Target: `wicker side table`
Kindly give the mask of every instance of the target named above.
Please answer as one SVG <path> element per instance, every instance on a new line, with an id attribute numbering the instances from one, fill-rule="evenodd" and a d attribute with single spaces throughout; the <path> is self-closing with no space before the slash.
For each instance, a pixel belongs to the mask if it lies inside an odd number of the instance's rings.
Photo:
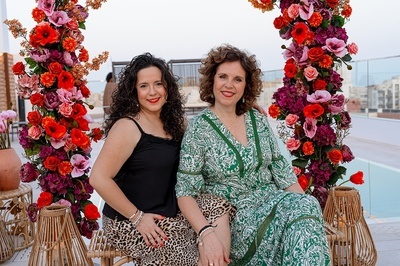
<path id="1" fill-rule="evenodd" d="M 27 207 L 32 201 L 32 189 L 30 185 L 21 183 L 18 189 L 7 191 L 0 191 L 0 215 L 3 219 L 8 233 L 12 236 L 14 243 L 14 251 L 18 251 L 26 248 L 32 245 L 35 235 L 35 227 L 34 223 L 30 221 L 27 212 Z"/>

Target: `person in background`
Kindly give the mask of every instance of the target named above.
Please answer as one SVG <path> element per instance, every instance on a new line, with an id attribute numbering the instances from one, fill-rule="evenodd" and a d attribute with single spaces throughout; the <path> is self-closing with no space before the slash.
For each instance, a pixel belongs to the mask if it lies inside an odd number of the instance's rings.
<path id="1" fill-rule="evenodd" d="M 109 72 L 106 77 L 106 85 L 104 90 L 103 99 L 103 105 L 104 115 L 104 119 L 107 119 L 110 113 L 110 108 L 112 101 L 112 94 L 115 90 L 117 88 L 117 84 L 114 82 L 113 73 L 111 72 Z"/>
<path id="2" fill-rule="evenodd" d="M 262 89 L 261 71 L 255 56 L 228 44 L 224 44 L 211 50 L 203 60 L 199 71 L 202 76 L 200 80 L 200 94 L 203 101 L 210 103 L 210 107 L 190 120 L 182 142 L 176 189 L 180 209 L 195 230 L 199 230 L 208 224 L 196 201 L 197 196 L 206 193 L 223 197 L 236 208 L 237 212 L 231 223 L 231 265 L 299 265 L 330 265 L 330 255 L 324 228 L 321 209 L 317 200 L 302 190 L 291 167 L 281 153 L 273 132 L 266 117 L 252 108 Z M 209 265 L 215 265 L 215 259 L 220 259 L 224 254 L 217 255 L 211 250 L 217 243 L 224 242 L 218 234 L 210 233 L 202 241 L 202 245 L 198 247 Z"/>
<path id="3" fill-rule="evenodd" d="M 186 125 L 182 101 L 177 81 L 164 60 L 147 53 L 135 56 L 119 76 L 118 88 L 113 95 L 110 113 L 104 127 L 106 138 L 103 146 L 93 166 L 89 181 L 105 202 L 103 210 L 103 229 L 112 245 L 134 258 L 140 261 L 140 265 L 201 265 L 198 260 L 197 236 L 188 222 L 179 211 L 175 191 L 177 169 L 179 161 L 180 145 Z M 202 195 L 197 202 L 206 217 L 213 226 L 203 232 L 204 238 L 211 228 L 219 235 L 229 234 L 229 219 L 234 215 L 234 208 L 224 199 L 211 195 Z M 229 239 L 223 244 L 229 247 Z M 224 259 L 229 261 L 229 252 Z"/>

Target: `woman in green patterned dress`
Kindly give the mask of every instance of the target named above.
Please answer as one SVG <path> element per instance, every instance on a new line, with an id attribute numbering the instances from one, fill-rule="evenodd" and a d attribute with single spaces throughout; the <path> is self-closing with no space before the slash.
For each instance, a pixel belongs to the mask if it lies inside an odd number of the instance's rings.
<path id="1" fill-rule="evenodd" d="M 221 237 L 230 237 L 215 234 L 195 202 L 195 198 L 201 193 L 208 193 L 220 196 L 226 199 L 237 208 L 237 213 L 231 223 L 231 244 L 230 253 L 231 265 L 314 265 L 330 265 L 329 250 L 323 224 L 322 212 L 318 202 L 314 197 L 305 194 L 298 183 L 291 166 L 281 154 L 276 140 L 266 117 L 251 108 L 262 90 L 261 71 L 255 56 L 229 45 L 223 45 L 211 50 L 203 61 L 199 71 L 202 75 L 200 87 L 201 100 L 210 103 L 210 107 L 191 119 L 183 139 L 176 188 L 179 207 L 197 233 L 206 227 L 208 232 L 199 236 L 199 248 L 204 258 L 203 265 L 220 265 L 222 254 L 216 254 L 215 247 L 220 248 Z"/>

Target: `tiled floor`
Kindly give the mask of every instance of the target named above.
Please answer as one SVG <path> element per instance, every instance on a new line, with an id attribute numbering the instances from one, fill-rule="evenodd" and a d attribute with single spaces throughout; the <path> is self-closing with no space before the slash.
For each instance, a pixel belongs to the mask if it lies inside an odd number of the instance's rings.
<path id="1" fill-rule="evenodd" d="M 386 220 L 366 219 L 373 238 L 378 254 L 378 261 L 377 266 L 396 266 L 400 265 L 400 218 L 384 219 Z M 352 148 L 354 152 L 360 150 L 359 154 L 363 154 L 363 158 L 369 160 L 384 164 L 388 164 L 393 167 L 400 169 L 400 160 L 398 160 L 399 156 L 400 147 L 385 145 L 381 143 L 349 137 L 349 144 Z M 27 265 L 29 256 L 30 248 L 17 252 L 13 257 L 1 265 L 7 266 L 10 265 L 20 266 Z M 101 148 L 102 142 L 93 144 L 92 158 L 95 159 Z M 99 206 L 102 204 L 100 198 L 96 193 L 92 197 L 93 202 Z M 14 141 L 12 145 L 17 151 L 17 153 L 22 154 L 22 150 L 17 141 Z M 34 192 L 34 199 L 36 199 L 39 192 L 39 190 L 35 184 L 31 184 Z M 94 260 L 95 265 L 99 265 L 99 260 Z M 362 152 L 362 150 L 368 150 L 368 153 Z M 89 241 L 85 239 L 87 245 Z M 132 263 L 126 265 L 133 265 Z"/>

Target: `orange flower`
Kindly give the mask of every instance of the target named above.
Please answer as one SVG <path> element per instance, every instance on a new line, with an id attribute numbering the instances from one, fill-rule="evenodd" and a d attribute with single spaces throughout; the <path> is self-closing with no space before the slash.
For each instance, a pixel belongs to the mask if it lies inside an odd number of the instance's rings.
<path id="1" fill-rule="evenodd" d="M 67 175 L 71 173 L 73 169 L 73 168 L 70 162 L 68 161 L 63 161 L 59 164 L 58 168 L 58 172 L 62 175 Z"/>
<path id="2" fill-rule="evenodd" d="M 68 90 L 72 89 L 74 85 L 74 78 L 72 74 L 68 72 L 63 70 L 58 76 L 58 87 L 61 88 Z"/>
<path id="3" fill-rule="evenodd" d="M 338 164 L 343 160 L 342 152 L 338 149 L 333 149 L 326 153 L 328 158 L 332 163 L 333 164 L 337 165 Z"/>
<path id="4" fill-rule="evenodd" d="M 75 39 L 71 37 L 68 37 L 63 40 L 62 45 L 65 50 L 69 52 L 74 52 L 76 50 L 77 44 L 76 40 Z"/>
<path id="5" fill-rule="evenodd" d="M 311 104 L 304 107 L 303 112 L 304 116 L 307 117 L 316 119 L 324 113 L 324 108 L 319 104 Z"/>
<path id="6" fill-rule="evenodd" d="M 54 156 L 48 156 L 43 162 L 43 166 L 47 169 L 52 171 L 56 171 L 60 163 L 60 159 L 58 157 Z"/>
<path id="7" fill-rule="evenodd" d="M 71 131 L 71 137 L 72 143 L 79 147 L 83 149 L 89 148 L 90 146 L 90 140 L 88 136 L 84 134 L 81 130 L 74 128 Z"/>
<path id="8" fill-rule="evenodd" d="M 82 62 L 87 62 L 89 60 L 89 56 L 88 52 L 85 48 L 81 48 L 80 51 L 78 59 Z"/>
<path id="9" fill-rule="evenodd" d="M 48 206 L 53 202 L 53 195 L 49 192 L 44 192 L 46 191 L 42 192 L 41 192 L 38 198 L 37 202 L 37 206 L 39 209 L 43 207 Z"/>
<path id="10" fill-rule="evenodd" d="M 271 104 L 268 109 L 268 111 L 269 115 L 273 118 L 277 118 L 280 114 L 280 109 L 277 105 L 273 104 Z"/>
<path id="11" fill-rule="evenodd" d="M 96 220 L 101 217 L 99 212 L 97 206 L 91 203 L 92 204 L 87 204 L 84 208 L 84 212 L 83 210 L 85 217 L 89 220 Z"/>
<path id="12" fill-rule="evenodd" d="M 46 14 L 40 9 L 36 7 L 32 11 L 32 18 L 33 18 L 35 22 L 39 23 L 43 21 L 46 17 Z"/>
<path id="13" fill-rule="evenodd" d="M 322 23 L 323 19 L 322 15 L 318 12 L 314 12 L 310 18 L 308 20 L 309 24 L 313 27 L 317 27 Z"/>
<path id="14" fill-rule="evenodd" d="M 341 13 L 345 18 L 349 18 L 350 17 L 352 13 L 352 9 L 350 5 L 349 4 L 345 4 L 343 8 Z"/>
<path id="15" fill-rule="evenodd" d="M 359 171 L 354 174 L 350 176 L 350 181 L 355 184 L 360 185 L 364 183 L 363 176 L 364 176 L 362 171 Z"/>
<path id="16" fill-rule="evenodd" d="M 12 66 L 12 70 L 15 76 L 16 75 L 23 75 L 25 72 L 25 66 L 22 62 L 18 62 Z"/>
<path id="17" fill-rule="evenodd" d="M 301 186 L 304 191 L 306 190 L 309 184 L 309 180 L 307 178 L 303 173 L 298 179 L 298 182 L 300 186 Z"/>
<path id="18" fill-rule="evenodd" d="M 307 37 L 309 32 L 309 29 L 307 25 L 303 22 L 299 22 L 295 24 L 292 31 L 291 30 L 291 35 L 295 41 L 299 44 L 303 44 Z"/>
<path id="19" fill-rule="evenodd" d="M 55 79 L 54 75 L 49 72 L 47 72 L 43 73 L 40 77 L 40 80 L 41 84 L 42 84 L 47 87 L 49 88 L 50 87 L 54 84 L 55 80 Z"/>
<path id="20" fill-rule="evenodd" d="M 312 155 L 314 152 L 314 147 L 312 142 L 311 141 L 307 141 L 303 143 L 302 150 L 305 156 L 306 155 Z"/>
<path id="21" fill-rule="evenodd" d="M 319 66 L 323 68 L 330 68 L 332 66 L 333 62 L 333 61 L 332 57 L 326 54 L 323 54 L 319 62 Z"/>

